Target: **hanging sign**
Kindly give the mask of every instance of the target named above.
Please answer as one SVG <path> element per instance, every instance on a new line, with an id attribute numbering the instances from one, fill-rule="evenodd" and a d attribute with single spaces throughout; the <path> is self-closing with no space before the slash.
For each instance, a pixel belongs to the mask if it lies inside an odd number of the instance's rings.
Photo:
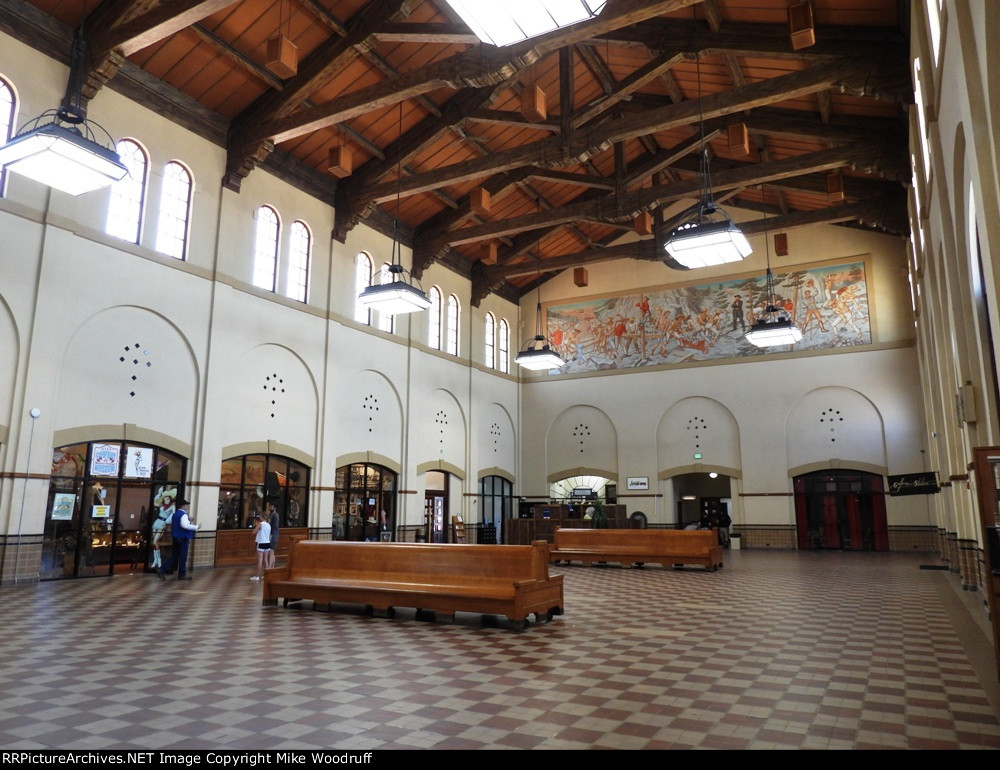
<path id="1" fill-rule="evenodd" d="M 123 473 L 125 477 L 134 478 L 151 478 L 152 474 L 152 470 L 153 452 L 152 448 L 128 445 L 126 445 L 126 460 Z"/>
<path id="2" fill-rule="evenodd" d="M 92 476 L 118 476 L 121 448 L 119 444 L 95 444 L 92 449 L 91 466 L 90 471 Z"/>
<path id="3" fill-rule="evenodd" d="M 51 515 L 51 520 L 71 520 L 75 508 L 76 500 L 76 495 L 68 493 L 56 493 L 53 497 L 53 501 Z"/>
<path id="4" fill-rule="evenodd" d="M 889 496 L 900 496 L 938 493 L 940 489 L 937 479 L 937 474 L 933 471 L 919 473 L 905 474 L 888 476 Z"/>

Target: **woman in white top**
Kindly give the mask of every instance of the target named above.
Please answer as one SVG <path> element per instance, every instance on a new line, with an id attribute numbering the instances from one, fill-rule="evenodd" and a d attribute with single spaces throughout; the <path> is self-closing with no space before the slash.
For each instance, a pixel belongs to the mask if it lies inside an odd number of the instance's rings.
<path id="1" fill-rule="evenodd" d="M 271 531 L 269 521 L 269 512 L 263 511 L 253 531 L 257 554 L 257 574 L 251 578 L 251 581 L 258 582 L 262 579 L 264 569 L 267 562 L 269 552 L 271 548 L 270 537 Z"/>

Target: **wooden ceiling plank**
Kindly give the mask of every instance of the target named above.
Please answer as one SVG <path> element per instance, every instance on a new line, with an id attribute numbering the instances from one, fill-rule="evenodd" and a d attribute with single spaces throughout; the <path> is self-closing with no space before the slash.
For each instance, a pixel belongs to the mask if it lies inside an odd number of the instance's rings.
<path id="1" fill-rule="evenodd" d="M 219 37 L 199 23 L 194 23 L 187 29 L 197 37 L 212 46 L 217 52 L 262 82 L 270 88 L 279 91 L 283 89 L 282 80 L 274 75 L 267 69 Z"/>
<path id="2" fill-rule="evenodd" d="M 639 45 L 668 54 L 677 53 L 695 54 L 691 41 L 696 40 L 699 48 L 697 52 L 701 57 L 725 54 L 796 61 L 817 61 L 822 59 L 861 56 L 873 57 L 887 55 L 904 58 L 908 44 L 898 28 L 824 27 L 814 46 L 796 51 L 789 46 L 787 24 L 741 23 L 724 23 L 717 32 L 701 28 L 694 34 L 691 20 L 665 19 L 653 19 L 606 33 L 591 43 L 597 45 Z"/>
<path id="3" fill-rule="evenodd" d="M 653 237 L 625 244 L 585 250 L 575 253 L 546 258 L 541 265 L 526 263 L 510 265 L 499 264 L 486 269 L 486 279 L 492 286 L 510 278 L 534 274 L 540 269 L 550 271 L 629 258 L 648 261 L 659 261 L 665 257 L 659 238 Z M 863 202 L 830 207 L 813 211 L 798 212 L 768 218 L 766 223 L 757 220 L 740 223 L 740 229 L 746 235 L 756 235 L 777 230 L 786 230 L 818 224 L 832 224 L 856 220 L 861 218 L 874 220 L 880 216 L 878 208 L 870 202 Z"/>
<path id="4" fill-rule="evenodd" d="M 281 93 L 269 93 L 264 95 L 234 119 L 233 124 L 237 127 L 252 123 L 259 124 L 288 115 L 317 89 L 329 82 L 336 72 L 359 55 L 357 47 L 373 40 L 373 30 L 383 23 L 409 12 L 413 0 L 370 0 L 359 12 L 347 22 L 347 35 L 339 38 L 332 37 L 318 47 L 300 63 L 298 74 L 285 82 L 285 90 Z"/>
<path id="5" fill-rule="evenodd" d="M 410 13 L 413 0 L 370 0 L 347 23 L 345 37 L 331 37 L 300 62 L 298 73 L 286 81 L 282 92 L 270 91 L 264 94 L 231 121 L 227 151 L 227 161 L 223 184 L 227 189 L 239 191 L 242 180 L 269 153 L 265 149 L 269 144 L 273 149 L 274 143 L 269 137 L 259 138 L 258 126 L 268 121 L 279 119 L 294 110 L 318 88 L 325 84 L 340 69 L 359 55 L 359 47 L 372 39 L 372 30 L 382 24 Z"/>
<path id="6" fill-rule="evenodd" d="M 457 245 L 583 219 L 630 218 L 638 211 L 686 198 L 696 198 L 703 190 L 703 180 L 697 178 L 671 184 L 645 188 L 606 198 L 573 203 L 550 211 L 510 218 L 483 225 L 440 234 L 423 239 L 415 248 L 420 249 L 439 250 L 446 245 Z M 864 144 L 833 148 L 768 163 L 747 165 L 713 174 L 711 181 L 712 192 L 723 192 L 734 187 L 757 185 L 785 177 L 828 170 L 859 162 L 871 155 L 871 149 Z"/>
<path id="7" fill-rule="evenodd" d="M 247 134 L 255 141 L 269 139 L 278 143 L 378 109 L 394 105 L 403 100 L 445 87 L 452 88 L 491 86 L 502 84 L 517 76 L 532 60 L 513 59 L 505 55 L 488 57 L 461 53 L 410 72 L 404 73 L 375 85 L 352 92 L 332 100 L 261 124 Z"/>
<path id="8" fill-rule="evenodd" d="M 615 82 L 613 77 L 591 44 L 578 44 L 574 46 L 576 52 L 587 66 L 592 75 L 597 79 L 605 93 L 609 94 L 613 93 L 615 86 Z"/>
<path id="9" fill-rule="evenodd" d="M 333 237 L 343 241 L 352 227 L 370 211 L 371 200 L 360 202 L 356 191 L 366 185 L 374 184 L 395 170 L 397 162 L 406 163 L 451 127 L 460 123 L 468 111 L 489 104 L 496 97 L 496 88 L 464 88 L 445 104 L 440 117 L 429 116 L 387 146 L 384 151 L 384 160 L 367 162 L 348 179 L 338 183 L 336 191 L 335 223 Z"/>
<path id="10" fill-rule="evenodd" d="M 654 175 L 681 158 L 701 149 L 703 138 L 698 134 L 674 147 L 663 151 L 654 156 L 640 159 L 637 166 L 624 178 L 624 187 L 630 188 Z M 721 129 L 716 128 L 705 133 L 703 142 L 709 142 L 721 133 Z"/>
<path id="11" fill-rule="evenodd" d="M 579 127 L 601 114 L 628 97 L 637 90 L 652 80 L 658 78 L 684 58 L 680 53 L 672 56 L 660 56 L 632 73 L 626 78 L 619 82 L 612 93 L 583 109 L 574 116 L 572 121 L 574 129 Z"/>
<path id="12" fill-rule="evenodd" d="M 296 3 L 307 9 L 322 23 L 338 35 L 342 37 L 347 35 L 348 31 L 345 25 L 316 0 L 295 0 Z"/>
<path id="13" fill-rule="evenodd" d="M 487 158 L 459 163 L 415 176 L 403 182 L 400 193 L 404 195 L 425 191 L 442 185 L 471 180 L 524 165 L 569 165 L 608 147 L 614 142 L 635 138 L 651 131 L 662 131 L 684 125 L 695 124 L 702 116 L 705 120 L 803 95 L 834 86 L 845 77 L 864 67 L 864 61 L 849 59 L 819 65 L 809 69 L 784 75 L 704 98 L 700 107 L 697 100 L 690 100 L 610 121 L 594 130 L 581 132 L 569 148 L 561 148 L 559 137 L 553 137 L 511 150 L 494 153 Z M 362 200 L 381 200 L 396 194 L 395 186 L 373 185 L 358 192 Z"/>
<path id="14" fill-rule="evenodd" d="M 429 219 L 417 230 L 417 237 L 422 238 L 428 233 L 436 233 L 442 231 L 451 230 L 458 226 L 471 215 L 468 196 L 466 196 L 457 212 L 444 212 Z M 484 182 L 482 186 L 491 196 L 495 200 L 513 187 L 520 181 L 528 177 L 530 172 L 530 168 L 524 167 L 508 173 L 497 175 Z"/>
<path id="15" fill-rule="evenodd" d="M 172 35 L 237 2 L 237 0 L 174 0 L 168 3 L 162 2 L 141 15 L 132 18 L 113 28 L 103 28 L 89 39 L 91 54 L 95 60 L 101 59 L 114 49 L 126 57 Z"/>
<path id="16" fill-rule="evenodd" d="M 554 120 L 549 120 L 538 122 L 532 122 L 527 120 L 518 112 L 504 110 L 482 109 L 469 112 L 465 117 L 468 121 L 510 126 L 518 128 L 526 128 L 556 132 L 560 131 L 560 121 Z"/>
<path id="17" fill-rule="evenodd" d="M 382 42 L 455 45 L 478 45 L 481 41 L 465 24 L 445 23 L 425 23 L 385 23 L 375 33 L 376 38 Z"/>
<path id="18" fill-rule="evenodd" d="M 905 126 L 898 120 L 890 120 L 875 118 L 854 119 L 849 123 L 844 118 L 834 123 L 824 121 L 808 114 L 789 110 L 758 108 L 743 118 L 751 134 L 762 134 L 770 137 L 826 141 L 844 143 L 870 140 L 872 136 L 898 135 L 901 142 L 905 132 Z"/>
<path id="19" fill-rule="evenodd" d="M 602 176 L 586 175 L 547 169 L 528 167 L 528 173 L 530 177 L 566 183 L 574 185 L 611 191 L 615 189 L 615 182 Z"/>

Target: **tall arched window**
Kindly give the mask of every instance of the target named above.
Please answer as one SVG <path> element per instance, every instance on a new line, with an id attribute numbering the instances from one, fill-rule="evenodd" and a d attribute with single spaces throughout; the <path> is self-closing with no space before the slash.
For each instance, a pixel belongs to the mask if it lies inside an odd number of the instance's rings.
<path id="1" fill-rule="evenodd" d="M 258 208 L 256 216 L 256 226 L 255 247 L 253 271 L 253 285 L 267 291 L 275 291 L 279 235 L 279 218 L 277 213 L 272 207 L 265 205 Z"/>
<path id="2" fill-rule="evenodd" d="M 372 263 L 370 257 L 363 252 L 357 254 L 356 263 L 355 306 L 355 320 L 364 324 L 370 324 L 371 320 L 371 310 L 358 299 L 364 290 L 371 285 L 372 275 Z"/>
<path id="3" fill-rule="evenodd" d="M 16 113 L 16 103 L 12 86 L 0 77 L 0 144 L 5 144 L 11 137 L 15 129 L 14 122 L 14 117 Z M 4 167 L 0 167 L 0 196 L 5 192 L 6 172 Z"/>
<path id="4" fill-rule="evenodd" d="M 460 308 L 459 302 L 456 296 L 453 294 L 448 297 L 447 316 L 447 327 L 446 352 L 457 356 L 459 345 L 459 330 Z"/>
<path id="5" fill-rule="evenodd" d="M 311 245 L 311 233 L 307 225 L 301 221 L 296 221 L 291 224 L 289 258 L 287 282 L 287 296 L 305 303 L 307 297 Z"/>
<path id="6" fill-rule="evenodd" d="M 431 305 L 428 311 L 428 346 L 439 351 L 442 347 L 442 338 L 441 334 L 442 324 L 442 298 L 440 290 L 436 286 L 432 286 L 429 291 L 428 295 Z"/>
<path id="7" fill-rule="evenodd" d="M 497 358 L 498 362 L 498 369 L 503 373 L 509 373 L 509 325 L 506 319 L 501 319 L 499 323 L 498 332 Z"/>
<path id="8" fill-rule="evenodd" d="M 125 138 L 116 143 L 116 150 L 129 173 L 112 186 L 105 231 L 110 235 L 135 243 L 140 243 L 148 169 L 148 161 L 146 152 L 138 142 Z"/>
<path id="9" fill-rule="evenodd" d="M 496 322 L 494 317 L 491 313 L 487 313 L 484 320 L 484 363 L 487 368 L 496 368 L 496 359 L 495 355 L 496 347 L 495 343 L 496 327 Z"/>
<path id="10" fill-rule="evenodd" d="M 193 177 L 186 167 L 177 161 L 172 161 L 165 165 L 164 170 L 158 227 L 156 249 L 162 253 L 180 259 L 185 259 L 188 237 L 193 185 Z"/>
<path id="11" fill-rule="evenodd" d="M 395 316 L 391 314 L 383 312 L 378 312 L 378 327 L 382 332 L 394 333 L 394 322 Z M 392 275 L 390 271 L 390 265 L 388 262 L 382 264 L 380 271 L 380 284 L 392 283 Z"/>

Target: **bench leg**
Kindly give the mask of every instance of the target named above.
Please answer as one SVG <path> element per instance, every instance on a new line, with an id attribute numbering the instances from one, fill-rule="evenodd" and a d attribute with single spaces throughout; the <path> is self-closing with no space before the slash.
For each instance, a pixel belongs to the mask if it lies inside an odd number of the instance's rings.
<path id="1" fill-rule="evenodd" d="M 508 625 L 511 630 L 518 631 L 524 631 L 527 625 L 527 618 L 523 618 L 519 620 L 515 619 L 508 619 Z"/>

